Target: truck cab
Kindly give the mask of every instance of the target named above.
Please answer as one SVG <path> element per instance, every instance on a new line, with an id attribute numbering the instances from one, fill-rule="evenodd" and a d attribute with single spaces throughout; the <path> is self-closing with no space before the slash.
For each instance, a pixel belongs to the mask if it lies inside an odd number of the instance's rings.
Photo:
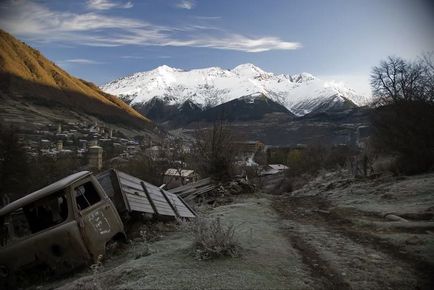
<path id="1" fill-rule="evenodd" d="M 125 238 L 124 226 L 114 205 L 94 176 L 89 171 L 83 171 L 69 176 L 13 202 L 0 209 L 0 275 L 4 278 L 14 274 L 17 270 L 30 268 L 39 265 L 44 265 L 57 272 L 65 272 L 80 265 L 97 261 L 100 255 L 104 255 L 106 246 L 109 241 L 119 238 Z"/>

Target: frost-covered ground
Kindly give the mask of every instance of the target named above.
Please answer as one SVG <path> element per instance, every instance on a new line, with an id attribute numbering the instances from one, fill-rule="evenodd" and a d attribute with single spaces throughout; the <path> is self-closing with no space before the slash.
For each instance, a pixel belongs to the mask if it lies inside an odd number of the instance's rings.
<path id="1" fill-rule="evenodd" d="M 242 247 L 241 257 L 235 258 L 226 258 L 201 261 L 196 259 L 190 254 L 192 241 L 191 236 L 179 230 L 172 233 L 157 242 L 150 244 L 150 255 L 136 259 L 135 253 L 140 252 L 145 245 L 137 244 L 126 252 L 122 253 L 122 257 L 107 262 L 98 277 L 99 285 L 104 289 L 281 289 L 285 288 L 296 289 L 313 289 L 312 281 L 303 266 L 301 255 L 291 247 L 287 239 L 280 229 L 281 224 L 278 214 L 272 209 L 269 199 L 253 197 L 241 200 L 234 203 L 216 208 L 208 212 L 208 216 L 219 217 L 223 222 L 234 224 L 237 229 L 237 235 Z M 89 289 L 93 283 L 93 274 L 89 271 L 76 276 L 41 287 L 48 289 L 52 288 L 67 289 Z"/>
<path id="2" fill-rule="evenodd" d="M 306 263 L 327 287 L 349 289 L 433 289 L 434 285 L 434 206 L 434 173 L 409 177 L 384 177 L 376 179 L 354 179 L 341 172 L 322 174 L 300 190 L 281 197 L 275 202 L 275 207 L 285 220 L 288 235 L 294 246 L 304 253 L 308 253 Z"/>
<path id="3" fill-rule="evenodd" d="M 236 197 L 234 203 L 214 208 L 202 208 L 203 216 L 220 217 L 224 223 L 231 223 L 235 225 L 243 249 L 241 257 L 201 261 L 194 259 L 190 253 L 192 237 L 181 228 L 177 228 L 165 234 L 159 241 L 151 243 L 135 242 L 120 253 L 109 258 L 99 272 L 97 280 L 102 289 L 280 289 L 433 289 L 434 257 L 434 173 L 410 177 L 386 177 L 374 179 L 353 179 L 343 171 L 320 175 L 298 191 L 277 196 L 262 194 Z M 90 289 L 95 277 L 90 270 L 85 270 L 67 278 L 39 286 L 35 285 L 38 289 Z M 140 255 L 149 245 L 150 255 L 144 256 Z M 406 220 L 390 218 L 391 213 Z"/>

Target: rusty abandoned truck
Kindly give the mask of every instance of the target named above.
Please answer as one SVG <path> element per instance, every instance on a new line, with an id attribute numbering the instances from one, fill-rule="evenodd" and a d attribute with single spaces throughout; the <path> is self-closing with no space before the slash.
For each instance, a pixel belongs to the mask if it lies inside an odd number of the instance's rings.
<path id="1" fill-rule="evenodd" d="M 155 218 L 164 217 L 194 218 L 196 214 L 180 197 L 125 173 L 114 170 L 109 170 L 95 176 L 89 171 L 85 171 L 73 174 L 11 203 L 0 209 L 0 276 L 5 278 L 19 270 L 26 269 L 39 265 L 46 266 L 53 271 L 64 272 L 83 264 L 95 262 L 100 255 L 104 255 L 107 244 L 114 240 L 126 240 L 124 225 L 130 215 L 136 213 L 148 215 Z"/>

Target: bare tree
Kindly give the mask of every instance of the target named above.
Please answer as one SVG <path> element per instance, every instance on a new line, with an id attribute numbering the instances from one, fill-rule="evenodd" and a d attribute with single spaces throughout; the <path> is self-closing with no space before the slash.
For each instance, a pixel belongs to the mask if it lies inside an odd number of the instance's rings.
<path id="1" fill-rule="evenodd" d="M 434 159 L 434 116 L 434 76 L 433 53 L 427 53 L 413 63 L 398 57 L 389 57 L 386 61 L 382 61 L 379 66 L 373 68 L 371 76 L 371 84 L 377 107 L 372 116 L 372 124 L 374 129 L 373 142 L 376 151 L 392 154 L 398 157 L 397 168 L 404 173 L 418 173 L 433 169 Z"/>
<path id="2" fill-rule="evenodd" d="M 423 89 L 420 93 L 424 95 L 424 99 L 432 103 L 434 103 L 434 51 L 423 54 L 421 60 L 423 71 Z"/>
<path id="3" fill-rule="evenodd" d="M 379 66 L 374 67 L 371 74 L 371 83 L 373 95 L 376 100 L 376 105 L 384 105 L 393 103 L 410 102 L 416 101 L 421 102 L 433 102 L 434 78 L 434 68 L 432 59 L 433 53 L 427 53 L 421 58 L 414 62 L 407 61 L 399 57 L 392 56 L 381 62 Z"/>
<path id="4" fill-rule="evenodd" d="M 196 163 L 199 171 L 205 176 L 212 176 L 219 179 L 223 179 L 231 177 L 233 174 L 236 152 L 236 147 L 234 142 L 236 138 L 229 126 L 222 121 L 214 124 L 212 129 L 197 130 L 196 134 L 196 138 L 193 145 L 193 155 L 196 159 Z"/>

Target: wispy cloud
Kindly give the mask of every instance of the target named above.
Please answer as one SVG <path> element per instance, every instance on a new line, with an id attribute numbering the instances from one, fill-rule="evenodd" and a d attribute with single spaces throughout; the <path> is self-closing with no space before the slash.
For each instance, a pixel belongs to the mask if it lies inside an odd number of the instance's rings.
<path id="1" fill-rule="evenodd" d="M 202 20 L 219 20 L 223 18 L 220 16 L 203 16 L 197 15 L 192 17 L 194 17 L 194 18 Z"/>
<path id="2" fill-rule="evenodd" d="M 196 3 L 194 1 L 190 0 L 183 0 L 179 2 L 176 5 L 177 8 L 190 10 L 194 8 L 196 5 Z"/>
<path id="3" fill-rule="evenodd" d="M 133 59 L 135 60 L 140 59 L 144 59 L 146 58 L 142 56 L 126 55 L 125 56 L 121 56 L 120 58 L 125 59 Z"/>
<path id="4" fill-rule="evenodd" d="M 257 37 L 249 37 L 241 34 L 229 33 L 214 26 L 200 25 L 195 24 L 187 25 L 182 28 L 158 25 L 133 18 L 103 15 L 96 12 L 92 12 L 81 14 L 51 10 L 40 4 L 23 0 L 21 1 L 12 1 L 0 3 L 0 26 L 13 34 L 40 42 L 109 47 L 128 45 L 155 46 L 173 46 L 202 47 L 249 52 L 260 52 L 272 50 L 290 50 L 300 48 L 301 44 L 294 42 L 289 42 L 273 36 Z"/>
<path id="5" fill-rule="evenodd" d="M 86 4 L 89 9 L 100 10 L 107 10 L 115 8 L 125 8 L 125 9 L 133 7 L 133 3 L 130 1 L 122 3 L 108 0 L 87 0 Z"/>
<path id="6" fill-rule="evenodd" d="M 141 56 L 131 55 L 124 55 L 119 58 L 133 60 L 145 59 L 149 59 L 150 57 Z M 161 56 L 157 56 L 157 58 L 162 59 L 167 59 L 172 57 L 168 55 L 159 55 Z"/>
<path id="7" fill-rule="evenodd" d="M 104 62 L 100 62 L 88 59 L 77 58 L 75 59 L 67 59 L 60 62 L 64 62 L 69 63 L 84 64 L 101 64 Z"/>

